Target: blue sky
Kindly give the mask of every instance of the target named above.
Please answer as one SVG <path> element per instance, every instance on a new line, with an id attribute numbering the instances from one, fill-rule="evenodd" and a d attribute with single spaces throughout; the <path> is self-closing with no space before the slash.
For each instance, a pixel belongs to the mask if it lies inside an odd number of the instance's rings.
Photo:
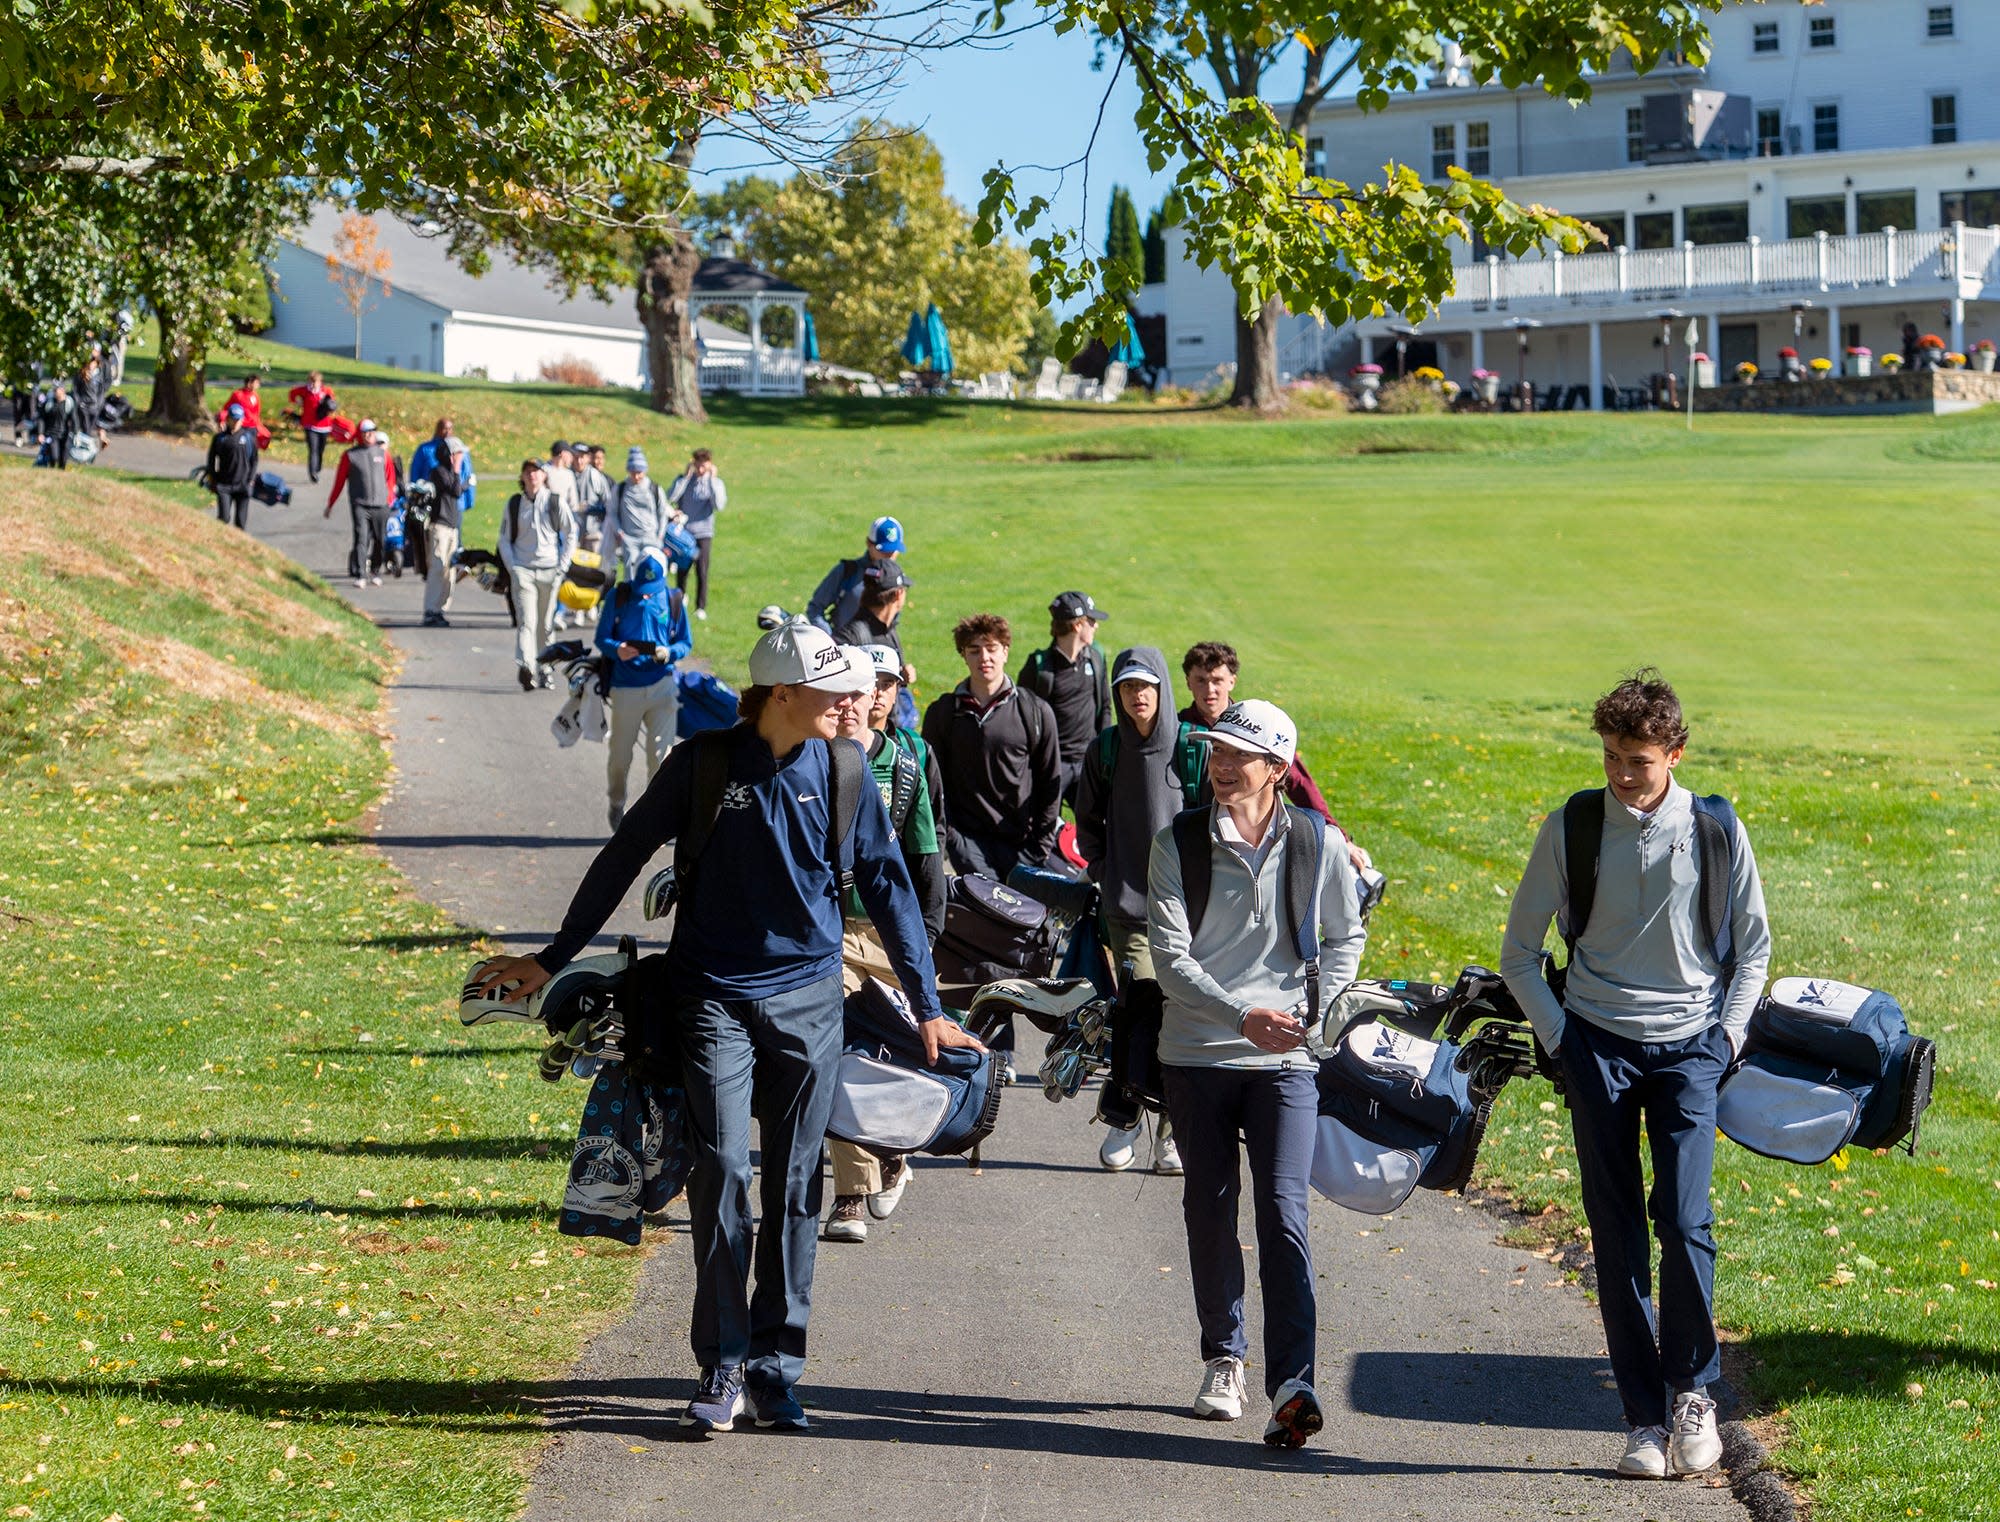
<path id="1" fill-rule="evenodd" d="M 1128 69 L 1113 85 L 1108 72 L 1093 72 L 1090 40 L 1078 34 L 1057 37 L 1045 26 L 1037 26 L 999 43 L 915 55 L 882 112 L 893 120 L 922 128 L 942 151 L 949 193 L 969 209 L 978 206 L 984 172 L 1002 159 L 1010 165 L 1064 165 L 1084 154 L 1098 104 L 1110 84 L 1112 91 L 1089 161 L 1087 234 L 1094 248 L 1102 240 L 1112 184 L 1131 187 L 1143 218 L 1161 199 L 1171 177 L 1150 174 L 1132 120 L 1138 97 Z M 1084 178 L 1080 165 L 1062 175 L 1057 208 L 1073 225 L 1084 209 Z M 696 167 L 706 175 L 722 175 L 745 162 L 740 146 L 724 143 L 704 149 Z M 1018 182 L 1027 193 L 1056 194 L 1057 175 L 1024 171 Z M 1024 20 L 1035 14 L 1029 6 L 1016 9 Z"/>

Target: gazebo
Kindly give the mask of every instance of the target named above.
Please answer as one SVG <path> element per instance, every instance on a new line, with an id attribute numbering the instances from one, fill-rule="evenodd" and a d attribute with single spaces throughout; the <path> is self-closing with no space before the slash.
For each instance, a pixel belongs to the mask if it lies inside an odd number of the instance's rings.
<path id="1" fill-rule="evenodd" d="M 739 308 L 748 314 L 747 345 L 701 342 L 698 383 L 703 393 L 730 391 L 749 396 L 803 396 L 805 388 L 805 363 L 800 344 L 804 330 L 807 294 L 803 289 L 728 253 L 704 258 L 692 282 L 689 306 L 690 320 L 717 315 L 717 309 Z M 779 307 L 792 312 L 791 337 L 785 346 L 766 345 L 763 338 L 764 314 Z"/>

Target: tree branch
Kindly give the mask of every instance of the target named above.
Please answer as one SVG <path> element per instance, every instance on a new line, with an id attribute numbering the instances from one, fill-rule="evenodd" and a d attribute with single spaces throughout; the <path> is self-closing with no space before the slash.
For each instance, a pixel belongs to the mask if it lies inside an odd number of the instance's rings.
<path id="1" fill-rule="evenodd" d="M 71 154 L 15 161 L 14 167 L 24 172 L 42 174 L 72 174 L 97 177 L 142 180 L 155 172 L 177 170 L 186 167 L 180 155 L 154 155 L 123 157 Z"/>

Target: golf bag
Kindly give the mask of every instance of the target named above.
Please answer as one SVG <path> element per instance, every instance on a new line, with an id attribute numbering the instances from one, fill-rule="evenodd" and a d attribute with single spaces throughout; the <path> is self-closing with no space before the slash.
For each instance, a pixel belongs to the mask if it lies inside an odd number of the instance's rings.
<path id="1" fill-rule="evenodd" d="M 587 550 L 577 550 L 557 592 L 558 600 L 564 608 L 580 613 L 597 609 L 611 579 L 603 567 L 598 553 Z"/>
<path id="2" fill-rule="evenodd" d="M 1318 1127 L 1311 1182 L 1329 1200 L 1363 1213 L 1386 1214 L 1401 1207 L 1418 1186 L 1448 1192 L 1468 1183 L 1494 1100 L 1507 1081 L 1535 1070 L 1525 1018 L 1495 973 L 1471 966 L 1449 991 L 1438 985 L 1375 981 L 1351 984 L 1334 1003 L 1325 1026 L 1339 1030 L 1333 1042 L 1321 1045 L 1316 1031 L 1307 1046 L 1320 1056 Z M 1475 1024 L 1480 1031 L 1460 1042 Z"/>
<path id="3" fill-rule="evenodd" d="M 1001 1100 L 997 1060 L 992 1054 L 961 1047 L 942 1049 L 934 1067 L 926 1060 L 916 1018 L 903 993 L 872 977 L 845 1001 L 845 1046 L 839 1064 L 828 1134 L 888 1157 L 917 1151 L 939 1156 L 959 1155 L 979 1145 L 994 1129 Z"/>
<path id="4" fill-rule="evenodd" d="M 1914 1156 L 1922 1116 L 1930 1101 L 1936 1060 L 1934 1043 L 1911 1033 L 1900 1005 L 1888 994 L 1833 980 L 1792 977 L 1778 980 L 1753 1013 L 1740 1062 L 1725 1079 L 1718 1100 L 1717 1127 L 1738 1144 L 1769 1158 L 1809 1165 L 1824 1163 L 1848 1144 L 1881 1149 L 1900 1143 Z"/>
<path id="5" fill-rule="evenodd" d="M 277 473 L 265 471 L 258 474 L 252 484 L 251 495 L 258 501 L 267 505 L 290 505 L 293 494 L 292 489 Z"/>
<path id="6" fill-rule="evenodd" d="M 674 570 L 683 571 L 692 567 L 697 560 L 698 548 L 695 538 L 679 525 L 670 522 L 664 526 L 662 552 Z"/>
<path id="7" fill-rule="evenodd" d="M 387 514 L 383 539 L 385 549 L 392 555 L 398 555 L 404 550 L 407 509 L 404 501 L 400 498 Z"/>
<path id="8" fill-rule="evenodd" d="M 677 737 L 684 739 L 696 733 L 712 729 L 725 729 L 734 725 L 738 717 L 737 696 L 733 689 L 711 673 L 681 670 L 677 673 L 678 703 L 676 722 Z"/>
<path id="9" fill-rule="evenodd" d="M 1057 933 L 1047 906 L 980 874 L 968 874 L 949 878 L 944 927 L 932 951 L 939 984 L 973 988 L 1001 978 L 1046 976 L 1055 959 Z"/>

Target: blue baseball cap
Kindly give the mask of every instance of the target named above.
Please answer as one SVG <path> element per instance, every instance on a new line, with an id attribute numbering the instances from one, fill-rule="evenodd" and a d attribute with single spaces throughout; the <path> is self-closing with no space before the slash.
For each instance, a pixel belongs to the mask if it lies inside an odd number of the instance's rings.
<path id="1" fill-rule="evenodd" d="M 227 417 L 236 420 L 241 420 L 246 415 L 243 406 L 238 403 L 230 403 L 227 408 Z"/>
<path id="2" fill-rule="evenodd" d="M 872 547 L 886 554 L 900 554 L 906 548 L 903 527 L 895 517 L 884 516 L 875 520 L 870 529 L 869 542 Z"/>

